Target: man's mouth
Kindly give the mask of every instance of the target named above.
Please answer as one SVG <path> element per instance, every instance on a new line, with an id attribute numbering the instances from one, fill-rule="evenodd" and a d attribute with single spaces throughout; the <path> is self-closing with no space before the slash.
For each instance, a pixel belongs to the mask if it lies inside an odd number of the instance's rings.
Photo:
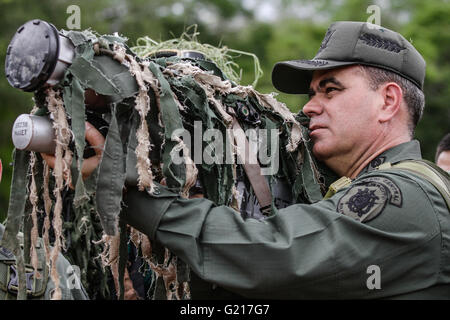
<path id="1" fill-rule="evenodd" d="M 309 126 L 309 131 L 310 129 L 309 135 L 312 140 L 315 141 L 319 138 L 321 134 L 321 130 L 326 129 L 326 126 L 319 124 L 314 124 Z"/>
<path id="2" fill-rule="evenodd" d="M 321 129 L 327 128 L 323 125 L 315 124 L 309 126 L 310 133 L 311 133 L 316 130 Z"/>

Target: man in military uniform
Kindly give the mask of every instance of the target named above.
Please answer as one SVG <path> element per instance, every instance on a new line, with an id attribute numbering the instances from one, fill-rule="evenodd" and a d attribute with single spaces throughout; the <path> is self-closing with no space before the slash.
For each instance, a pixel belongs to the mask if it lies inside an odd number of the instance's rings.
<path id="1" fill-rule="evenodd" d="M 41 299 L 50 300 L 55 287 L 55 285 L 48 275 L 48 268 L 45 262 L 45 253 L 42 239 L 39 239 L 37 244 L 38 260 L 38 271 L 40 275 L 39 278 L 31 265 L 26 265 L 26 275 L 27 299 Z M 7 300 L 16 299 L 18 288 L 18 277 L 17 268 L 15 264 L 16 260 L 11 251 L 4 247 L 0 246 L 0 300 Z M 57 261 L 57 267 L 60 277 L 60 286 L 62 299 L 67 300 L 87 300 L 88 297 L 75 270 L 63 255 L 59 254 Z M 5 228 L 0 222 L 0 240 L 2 239 Z M 0 180 L 1 182 L 2 169 L 1 160 L 0 163 Z M 23 238 L 20 239 L 23 243 Z"/>
<path id="2" fill-rule="evenodd" d="M 124 199 L 127 205 L 126 222 L 160 243 L 181 258 L 204 280 L 249 298 L 309 299 L 340 298 L 450 298 L 450 230 L 448 174 L 422 162 L 418 141 L 412 140 L 414 129 L 422 114 L 424 105 L 423 85 L 425 74 L 425 61 L 412 45 L 399 34 L 379 26 L 357 22 L 337 22 L 330 26 L 316 56 L 312 59 L 281 62 L 275 65 L 272 77 L 275 88 L 287 93 L 309 94 L 310 99 L 302 111 L 311 118 L 309 126 L 314 155 L 342 177 L 331 186 L 324 200 L 311 204 L 295 204 L 279 210 L 273 207 L 274 214 L 263 220 L 245 219 L 230 207 L 218 206 L 208 199 L 183 199 L 163 185 L 158 185 L 152 195 L 129 187 Z"/>
<path id="3" fill-rule="evenodd" d="M 436 164 L 440 167 L 448 172 L 450 172 L 450 132 L 443 137 L 439 143 L 436 151 L 435 160 Z"/>

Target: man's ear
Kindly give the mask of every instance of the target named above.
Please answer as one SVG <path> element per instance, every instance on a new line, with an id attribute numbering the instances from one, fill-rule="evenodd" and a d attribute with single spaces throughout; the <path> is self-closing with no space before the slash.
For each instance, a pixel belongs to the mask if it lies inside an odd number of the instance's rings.
<path id="1" fill-rule="evenodd" d="M 393 82 L 389 82 L 380 86 L 379 90 L 382 95 L 383 100 L 383 104 L 381 107 L 379 119 L 380 122 L 385 122 L 390 120 L 396 115 L 400 112 L 400 108 L 403 100 L 403 92 L 401 88 L 397 83 Z"/>

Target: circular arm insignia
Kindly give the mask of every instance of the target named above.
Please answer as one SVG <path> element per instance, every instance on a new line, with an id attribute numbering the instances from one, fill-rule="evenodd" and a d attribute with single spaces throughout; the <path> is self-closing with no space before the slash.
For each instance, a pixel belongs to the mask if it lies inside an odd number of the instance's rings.
<path id="1" fill-rule="evenodd" d="M 402 206 L 402 197 L 401 192 L 397 185 L 391 180 L 385 177 L 372 176 L 361 180 L 352 185 L 342 197 L 339 201 L 337 207 L 337 211 L 351 217 L 360 222 L 367 222 L 373 219 L 382 213 L 388 203 L 400 207 Z"/>

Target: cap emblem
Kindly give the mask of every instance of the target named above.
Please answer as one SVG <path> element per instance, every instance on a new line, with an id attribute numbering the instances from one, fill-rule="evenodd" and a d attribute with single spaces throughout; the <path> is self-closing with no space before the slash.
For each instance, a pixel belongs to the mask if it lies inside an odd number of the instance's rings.
<path id="1" fill-rule="evenodd" d="M 323 49 L 325 49 L 331 37 L 336 30 L 334 29 L 328 29 L 323 40 L 319 49 L 316 55 L 320 53 Z"/>
<path id="2" fill-rule="evenodd" d="M 406 49 L 407 48 L 403 47 L 396 42 L 388 39 L 383 38 L 379 36 L 372 34 L 365 33 L 360 36 L 359 39 L 363 41 L 366 45 L 375 47 L 393 52 L 398 53 L 402 50 Z"/>

